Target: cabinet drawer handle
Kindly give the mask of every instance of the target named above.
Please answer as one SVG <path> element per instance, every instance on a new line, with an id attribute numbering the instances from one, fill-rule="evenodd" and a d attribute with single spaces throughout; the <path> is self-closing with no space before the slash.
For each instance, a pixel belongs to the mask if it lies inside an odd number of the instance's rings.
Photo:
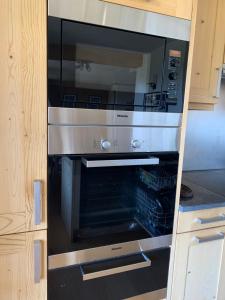
<path id="1" fill-rule="evenodd" d="M 34 192 L 34 223 L 35 225 L 39 225 L 41 224 L 42 216 L 42 182 L 39 180 L 34 180 L 33 184 Z"/>
<path id="2" fill-rule="evenodd" d="M 221 240 L 224 239 L 224 235 L 225 237 L 224 233 L 221 233 L 214 235 L 201 238 L 202 237 L 194 237 L 194 239 L 197 243 L 202 244 L 200 243 L 205 243 L 213 241 Z"/>
<path id="3" fill-rule="evenodd" d="M 214 98 L 219 98 L 220 96 L 221 84 L 222 76 L 222 72 L 223 68 L 222 66 L 218 68 L 216 68 L 216 70 L 218 73 L 218 75 L 216 87 Z"/>
<path id="4" fill-rule="evenodd" d="M 207 224 L 217 222 L 225 221 L 225 214 L 221 214 L 221 215 L 215 217 L 209 218 L 198 218 L 193 221 L 196 223 L 203 224 Z"/>
<path id="5" fill-rule="evenodd" d="M 41 265 L 42 259 L 41 254 L 41 241 L 39 240 L 35 240 L 34 243 L 34 283 L 36 284 L 40 283 L 41 277 Z"/>

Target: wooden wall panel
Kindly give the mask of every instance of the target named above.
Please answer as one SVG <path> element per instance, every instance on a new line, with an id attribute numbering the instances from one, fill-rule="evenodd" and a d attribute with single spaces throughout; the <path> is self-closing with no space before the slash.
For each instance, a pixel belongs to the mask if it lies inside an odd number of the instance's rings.
<path id="1" fill-rule="evenodd" d="M 175 259 L 175 255 L 177 250 L 176 247 L 176 239 L 177 235 L 176 235 L 178 223 L 179 209 L 180 196 L 182 176 L 185 145 L 185 141 L 187 122 L 188 112 L 188 108 L 190 96 L 191 83 L 191 79 L 193 60 L 194 50 L 196 35 L 197 12 L 197 8 L 198 0 L 193 0 L 193 5 L 192 22 L 190 40 L 188 61 L 187 70 L 185 90 L 183 115 L 182 122 L 181 136 L 180 140 L 179 157 L 178 173 L 177 184 L 176 196 L 175 209 L 174 221 L 173 230 L 172 245 L 171 250 L 169 271 L 167 291 L 167 300 L 173 300 L 172 295 L 174 286 L 174 282 L 175 270 L 174 272 L 175 264 L 174 266 Z"/>

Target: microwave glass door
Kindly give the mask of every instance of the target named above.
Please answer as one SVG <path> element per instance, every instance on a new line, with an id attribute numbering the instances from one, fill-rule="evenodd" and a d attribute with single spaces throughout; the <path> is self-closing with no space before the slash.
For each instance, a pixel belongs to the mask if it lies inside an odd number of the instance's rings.
<path id="1" fill-rule="evenodd" d="M 123 157 L 117 158 L 113 157 L 105 159 L 101 157 L 74 157 L 50 158 L 49 219 L 49 244 L 50 254 L 56 254 L 64 252 L 73 251 L 126 242 L 167 235 L 172 233 L 175 197 L 177 166 L 177 159 L 174 154 L 169 160 L 158 159 L 145 157 Z"/>
<path id="2" fill-rule="evenodd" d="M 57 107 L 130 111 L 155 112 L 182 112 L 183 104 L 183 95 L 186 57 L 187 53 L 187 42 L 104 27 L 57 19 L 49 18 L 49 49 L 48 53 L 49 83 L 49 105 Z"/>

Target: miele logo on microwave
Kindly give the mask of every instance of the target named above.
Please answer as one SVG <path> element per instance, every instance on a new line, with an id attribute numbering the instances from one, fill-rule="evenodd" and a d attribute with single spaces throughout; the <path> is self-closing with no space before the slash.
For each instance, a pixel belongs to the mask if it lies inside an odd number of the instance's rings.
<path id="1" fill-rule="evenodd" d="M 128 115 L 122 114 L 117 114 L 117 117 L 124 118 L 128 118 Z"/>
<path id="2" fill-rule="evenodd" d="M 124 248 L 122 247 L 115 247 L 110 249 L 113 251 L 122 250 Z"/>

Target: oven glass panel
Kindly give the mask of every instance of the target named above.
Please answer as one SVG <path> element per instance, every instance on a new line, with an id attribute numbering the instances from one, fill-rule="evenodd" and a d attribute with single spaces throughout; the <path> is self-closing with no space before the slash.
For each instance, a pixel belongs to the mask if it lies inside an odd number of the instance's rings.
<path id="1" fill-rule="evenodd" d="M 180 41 L 98 26 L 69 21 L 64 21 L 54 18 L 49 18 L 49 49 L 48 53 L 49 85 L 49 105 L 54 106 L 76 108 L 133 111 L 181 112 L 183 107 L 183 96 L 187 51 L 187 42 Z"/>
<path id="2" fill-rule="evenodd" d="M 176 185 L 177 167 L 177 155 L 160 158 L 160 165 L 150 166 L 93 167 L 87 168 L 83 163 L 81 157 L 49 157 L 49 255 L 65 252 L 85 249 L 160 236 L 172 234 Z"/>

